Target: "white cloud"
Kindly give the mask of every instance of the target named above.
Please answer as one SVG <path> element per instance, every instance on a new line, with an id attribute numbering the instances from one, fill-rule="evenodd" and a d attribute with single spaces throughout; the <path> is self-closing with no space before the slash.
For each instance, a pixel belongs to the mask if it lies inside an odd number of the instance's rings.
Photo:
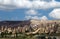
<path id="1" fill-rule="evenodd" d="M 26 11 L 25 15 L 26 13 L 25 19 L 39 19 L 41 18 L 37 16 L 42 15 L 35 10 L 31 9 L 27 11 Z"/>
<path id="2" fill-rule="evenodd" d="M 25 19 L 31 19 L 31 16 L 25 16 Z"/>
<path id="3" fill-rule="evenodd" d="M 30 1 L 26 0 L 17 0 L 14 2 L 17 8 L 29 8 L 33 5 L 32 4 Z"/>
<path id="4" fill-rule="evenodd" d="M 45 16 L 43 16 L 39 19 L 43 20 L 47 20 L 49 19 Z"/>
<path id="5" fill-rule="evenodd" d="M 26 11 L 26 15 L 42 15 L 40 14 L 35 10 L 31 10 L 33 9 Z"/>
<path id="6" fill-rule="evenodd" d="M 25 19 L 34 19 L 43 20 L 47 20 L 49 19 L 45 16 L 40 17 L 38 16 L 25 16 Z"/>
<path id="7" fill-rule="evenodd" d="M 25 19 L 40 19 L 40 17 L 36 16 L 25 16 Z"/>
<path id="8" fill-rule="evenodd" d="M 44 0 L 41 1 L 41 0 L 33 0 L 33 1 L 29 1 L 29 0 L 0 0 L 0 6 L 2 6 L 2 7 L 0 7 L 0 8 L 7 9 L 7 7 L 10 9 L 11 7 L 12 9 L 16 9 L 16 8 L 29 8 L 30 9 L 30 8 L 33 8 L 33 9 L 48 9 L 48 8 L 56 8 L 56 7 L 60 7 L 60 2 L 57 2 L 55 0 L 53 0 L 49 2 L 47 2 Z M 6 7 L 6 6 L 8 6 Z M 5 7 L 5 8 L 4 8 Z M 14 8 L 15 7 L 15 8 Z"/>
<path id="9" fill-rule="evenodd" d="M 59 9 L 55 9 L 48 15 L 51 17 L 56 19 L 60 19 L 60 7 Z"/>
<path id="10" fill-rule="evenodd" d="M 41 18 L 37 16 L 33 16 L 32 19 L 39 19 Z"/>
<path id="11" fill-rule="evenodd" d="M 16 7 L 12 1 L 13 0 L 0 0 L 0 9 L 10 9 L 8 10 L 12 9 L 16 9 Z"/>

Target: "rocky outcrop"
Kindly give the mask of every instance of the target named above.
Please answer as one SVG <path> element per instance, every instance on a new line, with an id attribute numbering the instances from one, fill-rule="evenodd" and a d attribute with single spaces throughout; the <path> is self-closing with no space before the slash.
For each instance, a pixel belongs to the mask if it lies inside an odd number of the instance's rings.
<path id="1" fill-rule="evenodd" d="M 2 25 L 3 26 L 5 27 L 5 26 L 10 27 L 14 28 L 12 27 L 17 28 L 19 26 L 20 27 L 19 31 L 23 33 L 26 33 L 27 31 L 27 34 L 31 34 L 42 33 L 57 33 L 55 32 L 60 33 L 60 20 L 27 20 L 23 21 L 1 21 L 0 24 L 0 29 Z"/>
<path id="2" fill-rule="evenodd" d="M 58 33 L 56 32 L 60 33 L 60 21 L 58 20 L 31 20 L 30 22 L 32 23 L 30 24 L 32 29 L 35 31 L 27 33 L 26 32 L 27 35 L 31 34 L 42 33 L 51 33 L 49 34 L 54 33 Z"/>

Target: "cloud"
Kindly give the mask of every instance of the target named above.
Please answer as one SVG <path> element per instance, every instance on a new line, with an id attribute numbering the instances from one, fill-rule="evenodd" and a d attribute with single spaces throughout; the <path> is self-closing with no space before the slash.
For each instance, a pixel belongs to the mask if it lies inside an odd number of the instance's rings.
<path id="1" fill-rule="evenodd" d="M 49 12 L 49 16 L 56 19 L 60 19 L 60 7 L 59 9 L 54 9 L 50 14 Z"/>
<path id="2" fill-rule="evenodd" d="M 26 19 L 40 19 L 40 17 L 36 16 L 25 16 Z"/>
<path id="3" fill-rule="evenodd" d="M 13 0 L 0 0 L 0 9 L 10 9 L 8 10 L 12 9 L 16 9 L 16 7 L 12 1 Z"/>
<path id="4" fill-rule="evenodd" d="M 43 20 L 47 20 L 49 19 L 45 16 L 40 17 L 38 16 L 25 16 L 25 19 L 32 19 Z"/>
<path id="5" fill-rule="evenodd" d="M 25 16 L 25 20 L 26 18 L 27 20 L 32 18 L 30 17 L 32 16 Z"/>
<path id="6" fill-rule="evenodd" d="M 41 13 L 39 13 L 35 10 L 31 9 L 29 10 L 28 10 L 24 13 L 26 14 L 25 18 L 28 19 L 40 19 L 40 17 L 37 17 L 41 15 Z"/>
<path id="7" fill-rule="evenodd" d="M 29 10 L 27 10 L 25 14 L 28 15 L 42 15 L 40 14 L 35 10 L 31 9 Z"/>
<path id="8" fill-rule="evenodd" d="M 17 9 L 21 8 L 25 8 L 32 9 L 30 8 L 35 9 L 46 9 L 53 8 L 60 7 L 60 2 L 56 2 L 55 0 L 50 0 L 52 1 L 48 2 L 44 0 L 32 0 L 34 1 L 26 0 L 0 0 L 0 5 L 1 7 L 0 8 L 7 9 L 7 8 L 10 9 L 15 9 L 19 8 Z"/>
<path id="9" fill-rule="evenodd" d="M 39 19 L 43 20 L 47 20 L 49 19 L 45 16 L 43 16 Z"/>
<path id="10" fill-rule="evenodd" d="M 38 11 L 31 9 L 25 12 L 25 15 L 26 13 L 25 19 L 35 19 L 42 20 L 46 20 L 49 19 L 45 16 L 40 16 L 43 14 L 39 13 L 38 12 Z"/>
<path id="11" fill-rule="evenodd" d="M 60 7 L 60 2 L 53 1 L 53 0 L 49 2 L 43 1 L 39 0 L 41 1 L 37 0 L 35 1 L 33 0 L 32 2 L 28 1 L 21 1 L 19 0 L 19 2 L 16 2 L 17 7 L 22 8 L 26 8 L 39 9 L 44 9 L 53 8 Z"/>

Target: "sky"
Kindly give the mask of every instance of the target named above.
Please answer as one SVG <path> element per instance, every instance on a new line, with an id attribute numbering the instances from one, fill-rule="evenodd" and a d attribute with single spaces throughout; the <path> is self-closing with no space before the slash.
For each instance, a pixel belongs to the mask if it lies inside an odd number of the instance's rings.
<path id="1" fill-rule="evenodd" d="M 14 21 L 19 20 L 24 20 L 35 19 L 42 20 L 40 19 L 45 20 L 51 20 L 60 19 L 60 0 L 0 0 L 0 20 L 3 20 L 1 21 L 6 20 L 16 20 Z"/>

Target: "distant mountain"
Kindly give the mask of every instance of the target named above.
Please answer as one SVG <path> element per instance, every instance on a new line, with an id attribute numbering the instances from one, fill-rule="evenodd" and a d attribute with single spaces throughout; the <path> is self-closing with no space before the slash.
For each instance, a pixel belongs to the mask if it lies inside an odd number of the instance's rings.
<path id="1" fill-rule="evenodd" d="M 23 27 L 25 25 L 29 25 L 30 23 L 30 21 L 29 20 L 25 20 L 23 21 L 0 21 L 0 26 L 9 26 L 14 27 L 15 26 L 19 26 Z"/>

